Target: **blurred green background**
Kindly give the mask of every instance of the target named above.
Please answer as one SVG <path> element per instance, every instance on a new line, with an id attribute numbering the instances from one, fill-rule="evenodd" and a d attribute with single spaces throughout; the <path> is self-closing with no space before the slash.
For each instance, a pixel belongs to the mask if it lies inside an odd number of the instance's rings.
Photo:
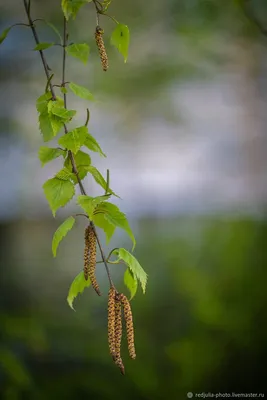
<path id="1" fill-rule="evenodd" d="M 91 115 L 89 130 L 97 138 L 108 158 L 91 157 L 104 175 L 107 167 L 111 169 L 111 186 L 124 200 L 114 200 L 128 216 L 137 239 L 135 254 L 150 277 L 145 297 L 139 290 L 132 304 L 135 325 L 137 360 L 129 361 L 125 339 L 122 351 L 126 372 L 125 378 L 114 365 L 108 352 L 107 337 L 107 278 L 102 265 L 98 269 L 98 279 L 104 295 L 99 299 L 90 288 L 75 300 L 75 313 L 68 307 L 66 299 L 70 283 L 83 266 L 83 235 L 85 222 L 81 219 L 59 248 L 57 260 L 52 258 L 51 241 L 54 232 L 65 217 L 76 210 L 75 201 L 53 219 L 42 192 L 42 184 L 60 168 L 58 160 L 41 169 L 37 153 L 42 141 L 37 128 L 36 99 L 44 90 L 46 82 L 30 31 L 23 27 L 14 28 L 0 48 L 0 227 L 1 265 L 0 294 L 0 391 L 2 399 L 147 399 L 186 398 L 187 392 L 245 392 L 264 393 L 266 385 L 267 331 L 266 255 L 267 233 L 266 217 L 267 187 L 266 181 L 267 37 L 260 32 L 254 19 L 267 29 L 267 5 L 265 0 L 177 0 L 131 1 L 113 0 L 110 13 L 130 27 L 131 41 L 128 64 L 108 42 L 114 24 L 107 18 L 102 18 L 110 64 L 109 72 L 102 73 L 94 41 L 95 15 L 93 5 L 89 4 L 69 26 L 70 41 L 89 42 L 91 49 L 88 67 L 68 58 L 67 79 L 88 87 L 99 100 L 90 107 Z M 32 1 L 32 18 L 45 18 L 61 29 L 60 1 Z M 14 23 L 26 21 L 22 1 L 9 0 L 0 4 L 0 30 Z M 45 50 L 49 64 L 60 80 L 61 52 L 58 46 Z M 79 110 L 78 122 L 85 122 L 87 103 L 69 96 L 68 105 Z M 112 264 L 111 271 L 117 286 L 127 294 L 122 281 L 124 266 Z M 54 33 L 40 21 L 37 26 L 41 41 L 56 41 Z M 118 231 L 105 253 L 112 247 L 124 246 L 130 250 L 130 241 Z M 87 177 L 84 184 L 91 195 L 99 194 L 98 187 Z"/>

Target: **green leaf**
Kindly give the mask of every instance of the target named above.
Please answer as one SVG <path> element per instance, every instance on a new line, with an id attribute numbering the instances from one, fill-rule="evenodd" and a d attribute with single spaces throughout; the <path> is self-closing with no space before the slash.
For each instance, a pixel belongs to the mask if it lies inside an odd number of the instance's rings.
<path id="1" fill-rule="evenodd" d="M 37 111 L 40 113 L 44 113 L 48 112 L 48 103 L 52 98 L 53 97 L 51 92 L 49 91 L 45 93 L 38 98 L 36 104 Z"/>
<path id="2" fill-rule="evenodd" d="M 127 268 L 124 275 L 124 283 L 129 290 L 131 295 L 130 301 L 135 295 L 138 287 L 138 281 L 136 277 L 129 268 Z"/>
<path id="3" fill-rule="evenodd" d="M 111 196 L 107 195 L 94 197 L 87 196 L 85 195 L 81 195 L 77 197 L 77 202 L 83 209 L 88 215 L 90 219 L 93 219 L 93 213 L 96 206 L 109 198 Z"/>
<path id="4" fill-rule="evenodd" d="M 52 242 L 52 248 L 53 256 L 56 257 L 57 250 L 58 246 L 61 241 L 72 228 L 75 222 L 75 218 L 74 218 L 71 216 L 65 220 L 58 228 L 54 234 Z"/>
<path id="5" fill-rule="evenodd" d="M 94 137 L 88 133 L 88 135 L 86 137 L 84 144 L 88 149 L 92 151 L 97 152 L 101 155 L 105 157 L 107 157 L 106 156 L 103 152 L 100 146 Z"/>
<path id="6" fill-rule="evenodd" d="M 66 181 L 74 180 L 73 179 L 75 176 L 75 174 L 70 171 L 69 170 L 69 169 L 65 167 L 59 171 L 55 176 L 56 178 Z"/>
<path id="7" fill-rule="evenodd" d="M 125 249 L 124 248 L 120 248 L 120 249 L 114 251 L 114 254 L 117 254 L 119 259 L 125 262 L 136 279 L 138 279 L 141 285 L 143 292 L 144 293 L 145 293 L 147 281 L 147 275 L 135 257 Z"/>
<path id="8" fill-rule="evenodd" d="M 86 43 L 82 43 L 78 44 L 74 43 L 66 47 L 66 50 L 67 54 L 73 57 L 80 59 L 82 62 L 86 64 L 88 60 L 89 54 L 89 47 Z"/>
<path id="9" fill-rule="evenodd" d="M 50 140 L 54 137 L 54 133 L 53 128 L 51 122 L 50 115 L 49 117 L 48 113 L 43 113 L 39 115 L 39 128 L 43 137 L 44 142 L 46 142 Z"/>
<path id="10" fill-rule="evenodd" d="M 36 107 L 39 114 L 39 127 L 41 132 L 43 136 L 44 141 L 46 142 L 50 140 L 55 136 L 56 136 L 62 127 L 64 123 L 60 118 L 50 112 L 55 103 L 60 106 L 63 104 L 63 100 L 59 98 L 54 101 L 51 100 L 52 96 L 51 92 L 47 92 L 40 96 L 37 100 Z"/>
<path id="11" fill-rule="evenodd" d="M 54 44 L 55 43 L 42 42 L 44 43 L 39 43 L 34 49 L 34 51 L 40 50 L 44 50 L 48 48 L 53 46 Z"/>
<path id="12" fill-rule="evenodd" d="M 70 82 L 69 85 L 69 89 L 77 96 L 84 99 L 92 101 L 94 100 L 93 96 L 89 91 L 88 89 L 82 86 L 76 84 L 72 82 Z"/>
<path id="13" fill-rule="evenodd" d="M 54 115 L 55 115 L 66 122 L 70 121 L 76 113 L 76 111 L 74 110 L 68 110 L 64 108 L 54 107 L 51 109 L 51 113 Z"/>
<path id="14" fill-rule="evenodd" d="M 55 148 L 51 148 L 43 146 L 41 146 L 39 150 L 39 158 L 41 162 L 42 166 L 43 166 L 47 163 L 60 156 L 64 156 L 65 153 L 64 150 L 59 149 Z"/>
<path id="15" fill-rule="evenodd" d="M 108 202 L 106 202 L 99 204 L 100 205 L 96 208 L 95 212 L 103 212 L 106 219 L 112 224 L 116 227 L 120 227 L 118 228 L 124 229 L 131 239 L 133 243 L 133 249 L 135 248 L 136 242 L 128 221 L 125 214 L 119 210 L 117 206 L 113 204 Z"/>
<path id="16" fill-rule="evenodd" d="M 68 294 L 67 301 L 70 307 L 74 310 L 73 306 L 73 302 L 79 293 L 83 293 L 83 292 L 85 288 L 90 286 L 91 284 L 91 282 L 88 278 L 87 282 L 84 277 L 84 271 L 81 271 L 75 278 L 72 283 L 69 290 Z"/>
<path id="17" fill-rule="evenodd" d="M 76 16 L 80 8 L 87 3 L 91 2 L 93 0 L 62 0 L 61 3 L 62 8 L 64 15 L 67 20 L 71 17 L 74 19 Z"/>
<path id="18" fill-rule="evenodd" d="M 66 88 L 65 87 L 61 87 L 60 90 L 63 94 L 67 94 L 68 92 Z"/>
<path id="19" fill-rule="evenodd" d="M 58 143 L 65 148 L 66 148 L 76 154 L 84 143 L 86 138 L 87 132 L 87 127 L 83 126 L 82 127 L 76 128 L 66 134 L 59 139 Z"/>
<path id="20" fill-rule="evenodd" d="M 7 28 L 1 33 L 0 38 L 0 44 L 5 40 L 9 32 L 12 28 L 12 25 L 11 27 Z"/>
<path id="21" fill-rule="evenodd" d="M 52 211 L 53 216 L 55 216 L 56 212 L 60 207 L 64 207 L 72 198 L 75 192 L 74 184 L 67 180 L 63 180 L 55 177 L 45 182 L 43 186 L 44 192 L 50 207 Z"/>
<path id="22" fill-rule="evenodd" d="M 123 56 L 124 58 L 124 62 L 126 62 L 128 57 L 128 51 L 130 35 L 128 26 L 121 24 L 117 24 L 117 25 L 111 36 L 111 44 L 114 45 Z"/>
<path id="23" fill-rule="evenodd" d="M 106 242 L 108 245 L 115 231 L 116 227 L 108 221 L 105 217 L 103 213 L 98 213 L 100 214 L 94 214 L 92 220 L 94 221 L 95 225 L 104 230 L 104 231 L 106 235 Z"/>
<path id="24" fill-rule="evenodd" d="M 87 171 L 91 174 L 96 182 L 97 183 L 105 190 L 106 190 L 106 186 L 107 184 L 104 178 L 101 173 L 97 170 L 97 168 L 93 166 L 89 166 L 88 168 L 87 166 Z"/>
<path id="25" fill-rule="evenodd" d="M 84 179 L 88 172 L 86 168 L 91 165 L 91 159 L 89 155 L 79 150 L 74 156 L 75 163 L 79 174 L 79 177 L 81 180 Z M 68 156 L 64 164 L 64 165 L 68 170 L 72 172 L 72 166 L 71 161 Z M 73 181 L 77 184 L 78 182 L 76 177 L 74 177 Z"/>

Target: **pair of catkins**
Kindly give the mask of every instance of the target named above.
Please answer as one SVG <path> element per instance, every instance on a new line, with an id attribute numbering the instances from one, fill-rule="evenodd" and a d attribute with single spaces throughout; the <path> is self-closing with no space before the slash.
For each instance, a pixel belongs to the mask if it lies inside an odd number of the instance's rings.
<path id="1" fill-rule="evenodd" d="M 108 298 L 108 343 L 110 352 L 115 363 L 119 368 L 122 374 L 125 374 L 125 370 L 121 356 L 122 323 L 122 308 L 123 310 L 123 314 L 126 326 L 126 330 L 129 354 L 132 359 L 136 358 L 134 339 L 134 330 L 132 313 L 130 303 L 126 296 L 122 293 L 118 293 L 114 287 L 112 286 L 109 291 Z M 84 276 L 86 280 L 90 279 L 92 286 L 100 297 L 101 293 L 95 276 L 96 264 L 96 237 L 93 226 L 89 225 L 85 231 L 84 269 Z"/>

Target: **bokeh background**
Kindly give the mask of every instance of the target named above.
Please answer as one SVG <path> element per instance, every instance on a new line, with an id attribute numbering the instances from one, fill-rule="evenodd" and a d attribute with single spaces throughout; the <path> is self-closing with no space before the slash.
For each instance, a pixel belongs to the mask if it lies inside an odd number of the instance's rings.
<path id="1" fill-rule="evenodd" d="M 37 151 L 42 142 L 37 126 L 36 98 L 43 93 L 46 82 L 39 56 L 33 49 L 34 43 L 30 30 L 24 27 L 15 27 L 0 48 L 0 244 L 1 248 L 0 273 L 0 397 L 4 399 L 71 399 L 82 398 L 105 399 L 184 399 L 187 392 L 264 392 L 266 388 L 267 324 L 266 262 L 267 146 L 267 37 L 259 30 L 258 23 L 267 30 L 267 4 L 265 0 L 178 0 L 130 1 L 114 0 L 109 13 L 131 28 L 131 41 L 127 65 L 108 41 L 114 24 L 109 18 L 102 18 L 110 64 L 108 73 L 102 72 L 94 41 L 95 15 L 93 4 L 89 4 L 69 26 L 70 41 L 90 43 L 91 51 L 88 67 L 69 57 L 67 68 L 67 79 L 88 87 L 95 95 L 97 102 L 89 105 L 91 114 L 89 130 L 97 139 L 108 156 L 106 160 L 94 154 L 93 161 L 104 175 L 107 168 L 111 170 L 111 186 L 123 199 L 115 201 L 128 216 L 137 239 L 135 254 L 149 275 L 147 294 L 138 293 L 132 304 L 136 335 L 137 360 L 129 361 L 125 339 L 122 348 L 127 376 L 121 376 L 108 354 L 107 337 L 107 279 L 103 266 L 98 267 L 98 278 L 104 295 L 99 299 L 90 288 L 75 300 L 76 313 L 68 307 L 66 299 L 70 283 L 83 266 L 83 234 L 86 221 L 79 219 L 74 229 L 60 245 L 57 259 L 52 258 L 51 241 L 54 232 L 65 217 L 77 210 L 74 201 L 53 219 L 42 191 L 42 184 L 60 169 L 58 159 L 41 168 Z M 32 0 L 32 18 L 45 18 L 61 30 L 62 20 L 59 1 Z M 26 21 L 22 1 L 8 0 L 0 3 L 0 30 L 14 23 Z M 61 49 L 57 46 L 46 50 L 48 62 L 60 83 Z M 77 124 L 85 121 L 88 103 L 69 95 L 69 107 L 78 109 Z M 39 20 L 37 26 L 41 41 L 58 41 L 53 31 Z M 118 230 L 106 252 L 117 246 L 130 248 L 130 241 Z M 116 284 L 123 291 L 123 264 L 110 267 Z M 102 194 L 89 176 L 84 183 L 91 195 Z"/>

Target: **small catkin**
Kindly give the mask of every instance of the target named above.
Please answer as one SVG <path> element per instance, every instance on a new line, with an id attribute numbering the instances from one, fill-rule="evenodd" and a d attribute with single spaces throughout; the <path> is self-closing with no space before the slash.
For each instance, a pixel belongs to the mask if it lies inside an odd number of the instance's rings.
<path id="1" fill-rule="evenodd" d="M 108 337 L 109 349 L 111 354 L 114 359 L 115 355 L 115 290 L 114 288 L 110 288 L 108 296 Z"/>
<path id="2" fill-rule="evenodd" d="M 99 296 L 101 295 L 98 283 L 97 283 L 95 274 L 96 266 L 96 237 L 95 235 L 94 230 L 90 225 L 89 227 L 88 237 L 89 245 L 89 263 L 88 274 L 91 281 L 92 286 L 96 292 Z"/>
<path id="3" fill-rule="evenodd" d="M 85 280 L 88 280 L 89 272 L 89 227 L 90 229 L 89 225 L 85 230 L 85 233 L 84 237 L 85 241 L 84 254 L 84 276 Z"/>
<path id="4" fill-rule="evenodd" d="M 104 32 L 98 25 L 96 28 L 95 34 L 95 38 L 96 42 L 99 52 L 101 62 L 103 71 L 107 71 L 109 65 L 108 64 L 108 58 L 104 42 L 103 38 L 103 34 Z"/>
<path id="5" fill-rule="evenodd" d="M 135 347 L 134 342 L 134 331 L 132 313 L 130 303 L 126 296 L 123 294 L 121 294 L 121 302 L 123 306 L 124 312 L 124 317 L 126 324 L 127 340 L 128 344 L 128 348 L 129 354 L 132 359 L 135 359 L 136 357 Z"/>
<path id="6" fill-rule="evenodd" d="M 114 358 L 115 361 L 121 357 L 120 354 L 121 347 L 122 331 L 122 326 L 121 307 L 121 299 L 120 294 L 117 294 L 115 300 L 115 360 Z"/>
<path id="7" fill-rule="evenodd" d="M 120 294 L 116 294 L 115 307 L 115 355 L 114 359 L 115 363 L 120 369 L 120 370 L 123 375 L 125 374 L 125 370 L 121 356 L 121 352 L 120 354 L 121 348 L 122 330 L 122 326 L 121 305 L 121 296 Z"/>

